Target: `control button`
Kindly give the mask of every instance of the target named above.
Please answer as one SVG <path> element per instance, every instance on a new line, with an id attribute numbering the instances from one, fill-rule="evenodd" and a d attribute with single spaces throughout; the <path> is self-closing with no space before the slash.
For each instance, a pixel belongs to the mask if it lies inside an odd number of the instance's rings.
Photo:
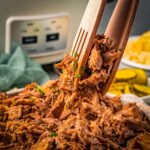
<path id="1" fill-rule="evenodd" d="M 59 40 L 59 33 L 54 33 L 52 34 L 48 34 L 46 37 L 46 41 L 49 42 Z"/>
<path id="2" fill-rule="evenodd" d="M 50 27 L 46 27 L 45 30 L 46 31 L 50 31 Z"/>
<path id="3" fill-rule="evenodd" d="M 35 53 L 37 53 L 37 49 L 27 49 L 26 51 L 30 54 Z"/>
<path id="4" fill-rule="evenodd" d="M 63 26 L 60 25 L 56 26 L 56 29 L 61 29 L 62 27 Z"/>
<path id="5" fill-rule="evenodd" d="M 41 31 L 37 28 L 33 30 L 33 32 L 37 32 Z"/>
<path id="6" fill-rule="evenodd" d="M 54 50 L 54 47 L 47 47 L 46 49 L 47 51 L 51 51 Z"/>
<path id="7" fill-rule="evenodd" d="M 33 44 L 37 43 L 37 36 L 30 36 L 26 37 L 22 37 L 22 44 Z"/>
<path id="8" fill-rule="evenodd" d="M 52 20 L 51 22 L 52 24 L 56 23 L 56 20 Z"/>
<path id="9" fill-rule="evenodd" d="M 26 24 L 28 25 L 26 26 L 33 26 L 35 24 L 31 22 Z"/>
<path id="10" fill-rule="evenodd" d="M 27 31 L 26 29 L 23 29 L 19 32 L 24 33 L 28 32 Z"/>

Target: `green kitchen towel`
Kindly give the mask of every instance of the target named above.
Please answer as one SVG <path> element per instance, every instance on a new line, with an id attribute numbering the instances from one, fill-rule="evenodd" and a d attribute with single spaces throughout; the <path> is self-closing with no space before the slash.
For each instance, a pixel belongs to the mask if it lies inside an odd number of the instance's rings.
<path id="1" fill-rule="evenodd" d="M 20 47 L 17 47 L 11 55 L 2 53 L 0 53 L 0 91 L 6 91 L 15 87 L 22 88 L 20 87 L 24 87 L 27 83 L 28 84 L 32 82 L 35 82 L 41 85 L 42 84 L 43 84 L 49 80 L 49 77 L 47 73 L 43 70 L 41 66 L 34 61 L 27 57 L 27 56 L 22 50 Z"/>

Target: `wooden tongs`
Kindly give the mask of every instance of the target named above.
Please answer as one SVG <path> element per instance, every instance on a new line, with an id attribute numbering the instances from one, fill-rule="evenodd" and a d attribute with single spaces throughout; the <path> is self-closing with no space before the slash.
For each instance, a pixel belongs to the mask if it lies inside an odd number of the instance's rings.
<path id="1" fill-rule="evenodd" d="M 117 4 L 112 15 L 105 32 L 105 35 L 115 43 L 117 49 L 121 50 L 121 54 L 119 58 L 115 61 L 110 76 L 106 82 L 102 90 L 102 94 L 105 94 L 108 90 L 112 82 L 116 72 L 120 63 L 120 61 L 124 52 L 125 47 L 129 37 L 130 32 L 132 27 L 136 12 L 139 1 L 140 0 L 118 0 Z M 75 72 L 76 74 L 80 74 L 88 59 L 92 45 L 92 42 L 96 35 L 97 30 L 103 13 L 106 1 L 104 0 L 89 0 L 88 4 L 85 11 L 79 27 L 73 43 L 72 48 L 70 54 L 72 56 L 76 55 L 78 58 L 78 65 Z M 74 86 L 77 87 L 78 85 L 79 80 L 78 78 L 74 78 Z"/>

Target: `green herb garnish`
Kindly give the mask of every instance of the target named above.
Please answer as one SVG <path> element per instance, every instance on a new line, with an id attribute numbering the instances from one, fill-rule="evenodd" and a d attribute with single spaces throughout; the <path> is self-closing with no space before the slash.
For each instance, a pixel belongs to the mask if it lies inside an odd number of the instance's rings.
<path id="1" fill-rule="evenodd" d="M 56 131 L 52 131 L 50 134 L 50 137 L 54 137 L 58 136 L 57 132 Z"/>
<path id="2" fill-rule="evenodd" d="M 39 101 L 40 100 L 32 96 L 30 96 L 29 99 L 32 103 L 38 103 Z"/>
<path id="3" fill-rule="evenodd" d="M 62 73 L 63 75 L 67 75 L 67 71 L 64 69 L 63 68 Z"/>
<path id="4" fill-rule="evenodd" d="M 76 56 L 78 55 L 76 51 L 74 54 L 74 57 L 78 57 Z"/>
<path id="5" fill-rule="evenodd" d="M 37 91 L 41 94 L 44 95 L 45 93 L 42 89 L 41 90 L 39 86 L 36 86 L 35 89 Z"/>
<path id="6" fill-rule="evenodd" d="M 52 91 L 56 93 L 60 94 L 61 91 L 57 88 L 51 88 Z"/>
<path id="7" fill-rule="evenodd" d="M 29 99 L 31 102 L 34 102 L 33 96 L 30 96 Z"/>
<path id="8" fill-rule="evenodd" d="M 73 77 L 77 78 L 81 78 L 81 74 L 75 74 L 75 76 Z"/>
<path id="9" fill-rule="evenodd" d="M 73 61 L 75 62 L 72 62 L 72 68 L 74 71 L 77 67 L 77 61 Z"/>

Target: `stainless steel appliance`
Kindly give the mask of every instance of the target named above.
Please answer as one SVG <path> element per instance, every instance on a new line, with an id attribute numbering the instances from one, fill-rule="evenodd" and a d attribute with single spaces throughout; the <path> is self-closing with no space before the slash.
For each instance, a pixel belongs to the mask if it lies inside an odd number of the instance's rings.
<path id="1" fill-rule="evenodd" d="M 55 62 L 60 60 L 63 58 L 64 54 L 68 52 L 71 46 L 71 44 L 75 34 L 81 18 L 86 6 L 88 0 L 43 0 L 45 1 L 39 0 L 32 0 L 28 1 L 22 0 L 24 1 L 16 0 L 11 1 L 9 0 L 0 0 L 0 51 L 7 52 L 5 53 L 10 53 L 14 46 L 18 45 L 22 47 L 25 52 L 32 58 L 41 64 L 46 64 Z"/>
<path id="2" fill-rule="evenodd" d="M 6 35 L 5 46 L 5 50 L 7 53 L 11 53 L 10 49 L 11 50 L 12 50 L 14 45 L 18 45 L 22 47 L 24 51 L 26 51 L 29 56 L 33 58 L 39 57 L 43 57 L 49 55 L 58 55 L 67 51 L 67 43 L 69 23 L 69 15 L 66 13 L 60 13 L 62 14 L 51 15 L 31 16 L 19 16 L 9 17 L 6 22 Z"/>

